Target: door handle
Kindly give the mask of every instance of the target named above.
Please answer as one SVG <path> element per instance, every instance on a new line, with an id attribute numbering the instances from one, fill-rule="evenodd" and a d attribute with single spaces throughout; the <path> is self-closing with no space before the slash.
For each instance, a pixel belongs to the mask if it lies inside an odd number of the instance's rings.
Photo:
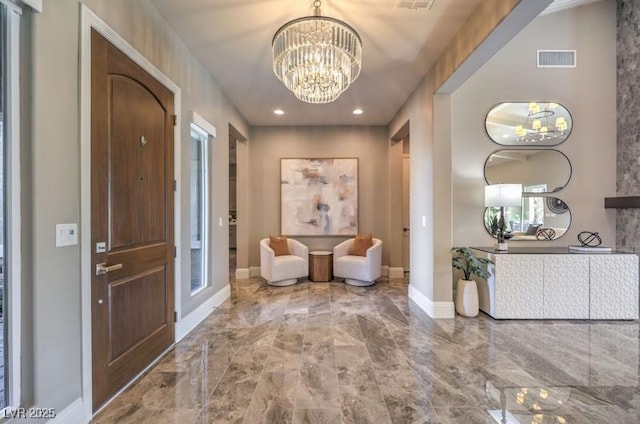
<path id="1" fill-rule="evenodd" d="M 410 229 L 408 227 L 404 227 L 403 230 L 404 232 L 408 232 Z"/>
<path id="2" fill-rule="evenodd" d="M 118 270 L 123 268 L 123 264 L 116 264 L 108 266 L 104 263 L 100 263 L 96 265 L 96 275 L 102 275 L 112 271 Z"/>

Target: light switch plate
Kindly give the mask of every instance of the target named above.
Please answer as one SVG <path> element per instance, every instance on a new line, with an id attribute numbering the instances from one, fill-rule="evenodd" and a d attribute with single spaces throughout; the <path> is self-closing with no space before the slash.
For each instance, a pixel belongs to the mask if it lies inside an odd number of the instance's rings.
<path id="1" fill-rule="evenodd" d="M 67 224 L 56 224 L 56 247 L 60 247 L 76 245 L 78 244 L 77 225 L 76 223 L 71 223 Z"/>

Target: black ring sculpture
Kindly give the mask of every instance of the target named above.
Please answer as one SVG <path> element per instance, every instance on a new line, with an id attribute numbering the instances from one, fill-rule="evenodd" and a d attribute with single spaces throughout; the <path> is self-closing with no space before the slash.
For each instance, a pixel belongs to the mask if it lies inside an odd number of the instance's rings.
<path id="1" fill-rule="evenodd" d="M 601 245 L 602 241 L 601 237 L 599 236 L 598 232 L 582 231 L 584 232 L 579 233 L 577 237 L 579 242 L 580 242 L 582 247 L 596 247 Z"/>
<path id="2" fill-rule="evenodd" d="M 556 234 L 555 230 L 551 228 L 543 228 L 538 230 L 536 234 L 536 238 L 539 240 L 552 240 L 555 238 Z"/>

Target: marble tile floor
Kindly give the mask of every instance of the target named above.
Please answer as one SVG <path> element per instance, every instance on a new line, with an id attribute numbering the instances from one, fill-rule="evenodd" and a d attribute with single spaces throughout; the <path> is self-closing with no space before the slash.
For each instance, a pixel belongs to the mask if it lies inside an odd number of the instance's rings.
<path id="1" fill-rule="evenodd" d="M 640 424 L 640 322 L 538 321 L 496 321 L 483 314 L 475 318 L 432 320 L 407 297 L 407 280 L 380 279 L 374 287 L 351 287 L 340 282 L 322 283 L 302 282 L 290 287 L 272 288 L 258 278 L 232 282 L 232 297 L 175 347 L 161 362 L 96 416 L 93 423 L 403 423 L 534 423 Z"/>

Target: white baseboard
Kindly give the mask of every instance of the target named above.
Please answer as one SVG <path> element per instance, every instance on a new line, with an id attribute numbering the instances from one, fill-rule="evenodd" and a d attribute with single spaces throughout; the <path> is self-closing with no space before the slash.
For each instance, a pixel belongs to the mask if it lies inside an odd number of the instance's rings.
<path id="1" fill-rule="evenodd" d="M 387 277 L 389 276 L 389 267 L 385 265 L 383 266 L 381 266 L 381 275 Z"/>
<path id="2" fill-rule="evenodd" d="M 389 267 L 389 278 L 404 278 L 404 268 L 402 267 Z"/>
<path id="3" fill-rule="evenodd" d="M 250 269 L 250 277 L 257 277 L 261 276 L 261 268 L 258 266 L 251 266 Z"/>
<path id="4" fill-rule="evenodd" d="M 56 417 L 46 422 L 49 424 L 81 424 L 88 423 L 92 417 L 88 417 L 85 421 L 83 414 L 84 405 L 83 407 L 83 398 L 78 398 L 72 402 L 72 403 L 56 414 Z"/>
<path id="5" fill-rule="evenodd" d="M 248 268 L 237 268 L 235 272 L 235 276 L 236 280 L 249 279 L 250 277 L 250 269 Z"/>
<path id="6" fill-rule="evenodd" d="M 217 307 L 230 297 L 230 286 L 228 283 L 224 288 L 220 290 L 210 298 L 186 316 L 176 323 L 176 343 L 180 341 L 209 315 Z"/>
<path id="7" fill-rule="evenodd" d="M 434 302 L 428 298 L 414 287 L 410 283 L 408 293 L 409 298 L 415 302 L 426 314 L 435 319 L 451 319 L 455 317 L 455 308 L 453 302 Z"/>

